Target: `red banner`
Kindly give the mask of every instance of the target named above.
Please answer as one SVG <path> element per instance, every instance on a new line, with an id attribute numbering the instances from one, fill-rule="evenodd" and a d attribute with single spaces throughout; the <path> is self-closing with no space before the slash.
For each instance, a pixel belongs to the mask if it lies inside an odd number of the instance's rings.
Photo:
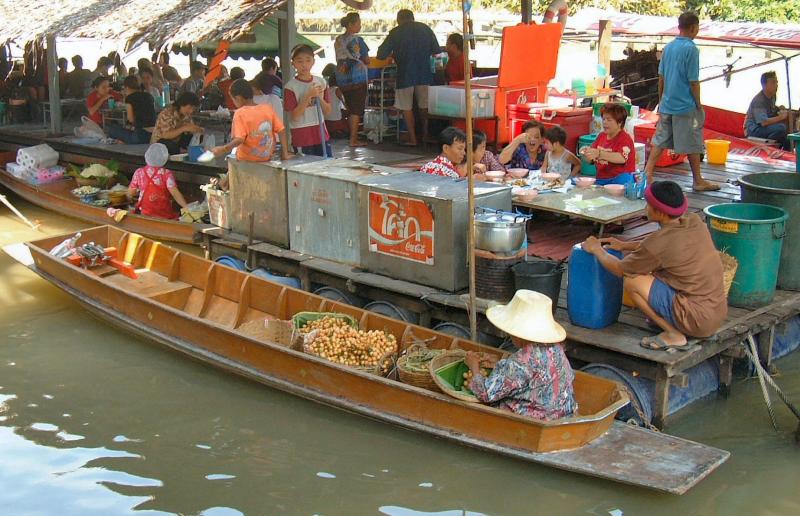
<path id="1" fill-rule="evenodd" d="M 434 222 L 433 215 L 424 201 L 416 199 L 369 191 L 369 227 L 368 244 L 371 251 L 429 265 L 434 265 Z"/>

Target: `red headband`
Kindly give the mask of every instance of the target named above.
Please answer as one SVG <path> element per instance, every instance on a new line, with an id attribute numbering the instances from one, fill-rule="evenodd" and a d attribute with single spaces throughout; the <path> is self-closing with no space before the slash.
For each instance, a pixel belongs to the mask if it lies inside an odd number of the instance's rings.
<path id="1" fill-rule="evenodd" d="M 688 200 L 684 195 L 684 200 L 681 206 L 675 207 L 670 206 L 658 200 L 652 192 L 652 185 L 648 185 L 645 191 L 645 198 L 648 204 L 649 204 L 654 208 L 672 217 L 680 217 L 688 210 Z"/>

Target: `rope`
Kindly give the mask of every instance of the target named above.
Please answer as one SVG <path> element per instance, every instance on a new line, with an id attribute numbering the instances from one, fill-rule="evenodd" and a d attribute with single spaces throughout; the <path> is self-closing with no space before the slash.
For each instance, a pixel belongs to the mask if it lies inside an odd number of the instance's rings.
<path id="1" fill-rule="evenodd" d="M 767 384 L 771 386 L 776 392 L 779 397 L 800 421 L 800 411 L 787 397 L 780 387 L 776 383 L 769 373 L 764 368 L 756 356 L 753 355 L 749 349 L 745 346 L 745 353 L 754 365 L 760 375 L 764 375 L 764 378 Z M 753 339 L 752 335 L 748 335 L 748 340 L 751 347 L 755 345 Z"/>

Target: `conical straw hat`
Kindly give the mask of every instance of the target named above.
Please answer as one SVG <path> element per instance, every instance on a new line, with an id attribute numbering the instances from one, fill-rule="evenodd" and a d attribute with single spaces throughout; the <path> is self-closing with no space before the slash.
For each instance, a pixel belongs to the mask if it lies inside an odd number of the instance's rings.
<path id="1" fill-rule="evenodd" d="M 552 315 L 552 300 L 544 294 L 529 290 L 518 290 L 509 304 L 492 306 L 486 312 L 486 316 L 493 325 L 505 332 L 513 336 L 530 342 L 546 344 L 557 343 L 564 341 L 566 337 L 566 332 L 562 326 L 555 321 Z"/>

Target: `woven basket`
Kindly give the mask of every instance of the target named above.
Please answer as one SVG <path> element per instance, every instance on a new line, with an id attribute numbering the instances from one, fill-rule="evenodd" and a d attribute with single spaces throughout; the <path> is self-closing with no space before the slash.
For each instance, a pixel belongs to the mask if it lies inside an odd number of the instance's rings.
<path id="1" fill-rule="evenodd" d="M 729 291 L 731 287 L 738 268 L 738 261 L 732 256 L 722 251 L 719 252 L 723 267 L 723 272 L 724 292 L 727 299 Z"/>
<path id="2" fill-rule="evenodd" d="M 89 186 L 100 187 L 100 182 L 95 178 L 86 178 L 79 175 L 75 176 L 76 183 L 80 186 Z M 111 177 L 104 185 L 107 190 L 112 187 L 118 183 L 117 177 Z"/>
<path id="3" fill-rule="evenodd" d="M 444 393 L 459 400 L 472 403 L 479 403 L 477 397 L 472 394 L 455 390 L 436 374 L 436 371 L 445 366 L 454 362 L 463 361 L 467 354 L 462 350 L 448 351 L 442 355 L 433 359 L 429 364 L 429 372 L 437 387 Z"/>
<path id="4" fill-rule="evenodd" d="M 429 369 L 422 371 L 410 370 L 405 367 L 410 355 L 417 353 L 428 351 L 427 347 L 416 344 L 408 348 L 404 353 L 397 361 L 397 370 L 400 382 L 434 391 L 440 391 L 440 389 L 432 377 Z"/>

